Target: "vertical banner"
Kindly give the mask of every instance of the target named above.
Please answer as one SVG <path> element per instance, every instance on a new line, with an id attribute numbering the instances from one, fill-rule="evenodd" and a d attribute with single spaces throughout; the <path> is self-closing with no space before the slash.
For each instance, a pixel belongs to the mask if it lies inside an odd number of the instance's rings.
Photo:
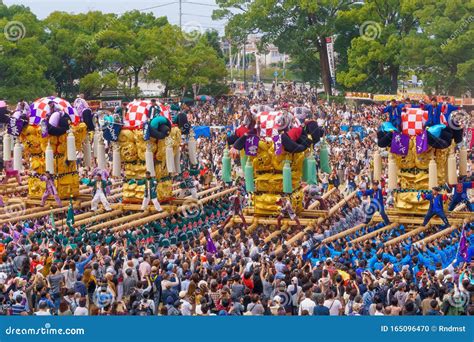
<path id="1" fill-rule="evenodd" d="M 334 49 L 333 38 L 332 37 L 328 37 L 326 38 L 327 48 L 327 52 L 329 64 L 331 80 L 332 80 L 332 85 L 335 86 L 335 80 L 336 82 L 335 73 L 335 68 L 334 53 Z"/>

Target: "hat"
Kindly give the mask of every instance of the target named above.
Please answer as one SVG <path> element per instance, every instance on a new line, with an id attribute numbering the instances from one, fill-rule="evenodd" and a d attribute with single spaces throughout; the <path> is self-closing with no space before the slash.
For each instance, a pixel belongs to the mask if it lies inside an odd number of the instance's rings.
<path id="1" fill-rule="evenodd" d="M 180 291 L 179 293 L 179 297 L 182 299 L 186 297 L 187 293 L 186 291 Z"/>
<path id="2" fill-rule="evenodd" d="M 166 299 L 166 304 L 171 305 L 175 304 L 174 303 L 173 297 L 172 296 L 168 296 Z"/>
<path id="3" fill-rule="evenodd" d="M 173 263 L 169 263 L 167 266 L 167 270 L 169 271 L 173 270 L 174 264 Z"/>
<path id="4" fill-rule="evenodd" d="M 44 267 L 43 265 L 39 264 L 36 266 L 36 271 L 38 272 L 42 270 Z"/>
<path id="5" fill-rule="evenodd" d="M 277 297 L 276 295 L 273 299 L 273 301 L 277 303 L 281 303 L 282 302 L 282 298 L 281 297 L 277 295 Z"/>
<path id="6" fill-rule="evenodd" d="M 208 283 L 206 281 L 202 280 L 198 282 L 198 287 L 207 287 L 208 285 Z"/>

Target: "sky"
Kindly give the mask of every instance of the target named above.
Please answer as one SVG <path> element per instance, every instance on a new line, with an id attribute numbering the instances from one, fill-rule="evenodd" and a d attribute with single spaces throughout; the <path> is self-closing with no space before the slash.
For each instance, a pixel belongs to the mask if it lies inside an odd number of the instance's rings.
<path id="1" fill-rule="evenodd" d="M 106 13 L 114 13 L 118 14 L 132 10 L 141 10 L 147 12 L 152 12 L 157 16 L 167 16 L 170 23 L 178 25 L 179 21 L 179 7 L 178 0 L 3 0 L 5 5 L 20 4 L 26 6 L 41 19 L 47 17 L 51 12 L 58 11 L 62 11 L 74 13 L 85 13 L 89 11 L 97 10 Z M 218 9 L 214 0 L 182 0 L 182 25 L 184 31 L 199 29 L 216 29 L 223 35 L 225 21 L 213 21 L 211 17 L 213 9 Z"/>

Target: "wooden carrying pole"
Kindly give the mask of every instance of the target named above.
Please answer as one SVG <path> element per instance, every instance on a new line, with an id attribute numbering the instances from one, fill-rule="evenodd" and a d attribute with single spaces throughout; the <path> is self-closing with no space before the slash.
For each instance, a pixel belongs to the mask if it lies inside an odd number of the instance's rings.
<path id="1" fill-rule="evenodd" d="M 419 227 L 404 234 L 398 237 L 392 239 L 385 242 L 385 245 L 388 246 L 395 244 L 406 239 L 419 233 L 429 229 L 431 226 L 431 224 L 427 224 L 429 225 Z"/>
<path id="2" fill-rule="evenodd" d="M 304 234 L 313 230 L 315 226 L 317 226 L 321 224 L 327 219 L 333 215 L 336 211 L 344 205 L 344 204 L 355 196 L 357 192 L 355 191 L 348 195 L 335 205 L 329 212 L 327 217 L 321 217 L 317 220 L 315 225 L 311 225 L 306 227 L 303 231 L 298 233 L 289 240 L 288 243 L 290 245 L 303 238 Z M 276 249 L 275 254 L 279 254 L 283 248 L 280 246 Z"/>
<path id="3" fill-rule="evenodd" d="M 33 219 L 46 216 L 52 212 L 54 216 L 54 214 L 64 213 L 67 209 L 67 207 L 60 207 L 62 208 L 45 209 L 41 212 L 37 212 L 21 216 L 0 220 L 0 224 L 9 223 L 14 223 L 23 220 Z M 73 203 L 73 208 L 76 209 L 88 207 L 90 206 L 92 201 L 84 201 L 86 202 Z M 120 198 L 121 194 L 116 194 L 108 198 L 110 199 L 116 199 Z"/>
<path id="4" fill-rule="evenodd" d="M 144 217 L 135 221 L 127 222 L 128 218 L 134 215 L 126 216 L 127 220 L 122 220 L 118 222 L 114 222 L 114 225 L 121 224 L 112 230 L 115 232 L 125 230 L 143 225 L 160 219 L 165 218 L 175 213 L 176 212 L 162 212 L 164 213 L 159 213 Z M 200 200 L 196 200 L 196 204 L 203 204 L 207 202 L 224 196 L 238 189 L 234 187 L 220 192 L 216 194 L 211 195 Z M 182 207 L 178 207 L 177 211 L 182 210 Z M 143 216 L 143 213 L 139 213 L 139 215 Z M 101 226 L 99 229 L 104 228 Z M 94 227 L 94 231 L 97 226 Z"/>
<path id="5" fill-rule="evenodd" d="M 396 223 L 392 223 L 388 225 L 364 235 L 357 238 L 351 241 L 352 244 L 361 242 L 376 236 L 381 233 L 389 230 L 393 228 L 399 224 Z"/>

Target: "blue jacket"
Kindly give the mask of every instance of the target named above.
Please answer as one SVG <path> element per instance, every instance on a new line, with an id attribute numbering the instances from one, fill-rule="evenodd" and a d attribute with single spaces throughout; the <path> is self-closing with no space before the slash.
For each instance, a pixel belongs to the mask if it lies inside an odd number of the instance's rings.
<path id="1" fill-rule="evenodd" d="M 424 200 L 429 200 L 430 204 L 428 212 L 433 212 L 435 213 L 444 212 L 443 205 L 443 201 L 447 199 L 447 196 L 442 194 L 438 194 L 437 196 L 433 196 L 432 194 L 423 194 L 422 196 Z"/>
<path id="2" fill-rule="evenodd" d="M 398 106 L 394 107 L 390 105 L 388 105 L 383 111 L 383 113 L 388 113 L 389 115 L 389 120 L 392 124 L 395 127 L 400 130 L 401 126 L 401 107 Z"/>
<path id="3" fill-rule="evenodd" d="M 379 188 L 375 191 L 372 189 L 362 191 L 362 195 L 367 196 L 368 196 L 371 198 L 371 202 L 375 202 L 382 211 L 384 208 L 384 204 L 383 193 L 381 188 Z"/>
<path id="4" fill-rule="evenodd" d="M 467 192 L 467 190 L 473 188 L 474 186 L 474 182 L 462 182 L 464 183 L 459 183 L 455 185 L 452 185 L 455 191 L 452 200 L 455 201 L 459 201 L 468 199 Z"/>

